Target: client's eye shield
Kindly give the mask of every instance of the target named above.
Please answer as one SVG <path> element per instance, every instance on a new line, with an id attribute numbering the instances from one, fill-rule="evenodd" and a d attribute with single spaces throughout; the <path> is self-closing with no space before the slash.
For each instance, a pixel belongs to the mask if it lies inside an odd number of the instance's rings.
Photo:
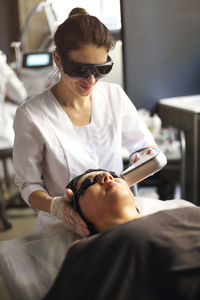
<path id="1" fill-rule="evenodd" d="M 93 76 L 97 79 L 99 79 L 107 75 L 111 70 L 113 66 L 113 62 L 109 55 L 106 63 L 100 64 L 87 64 L 74 62 L 70 60 L 66 60 L 61 58 L 61 62 L 64 73 L 73 78 L 79 80 L 86 78 L 87 78 L 91 75 L 95 75 Z"/>

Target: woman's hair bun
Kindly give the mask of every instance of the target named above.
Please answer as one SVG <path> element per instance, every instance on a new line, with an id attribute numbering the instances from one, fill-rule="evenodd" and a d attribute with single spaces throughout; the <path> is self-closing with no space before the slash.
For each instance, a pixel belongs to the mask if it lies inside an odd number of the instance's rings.
<path id="1" fill-rule="evenodd" d="M 69 12 L 69 17 L 71 17 L 79 15 L 89 15 L 85 9 L 84 8 L 77 7 L 73 9 L 72 9 L 70 13 Z"/>

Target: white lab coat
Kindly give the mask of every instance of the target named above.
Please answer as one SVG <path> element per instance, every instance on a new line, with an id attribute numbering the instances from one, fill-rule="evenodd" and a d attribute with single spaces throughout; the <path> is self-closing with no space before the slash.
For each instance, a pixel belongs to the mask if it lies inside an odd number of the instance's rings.
<path id="1" fill-rule="evenodd" d="M 63 195 L 67 183 L 71 179 L 89 168 L 103 168 L 114 171 L 119 174 L 122 170 L 122 156 L 121 154 L 122 144 L 128 149 L 130 153 L 146 146 L 155 144 L 153 137 L 139 116 L 134 106 L 119 85 L 102 82 L 98 82 L 93 90 L 92 97 L 92 114 L 91 123 L 85 126 L 79 127 L 74 127 L 69 118 L 53 95 L 50 89 L 46 89 L 23 104 L 17 110 L 14 125 L 15 137 L 13 157 L 15 169 L 16 183 L 19 187 L 23 198 L 27 203 L 30 195 L 33 191 L 40 190 L 46 191 L 52 196 L 56 196 Z M 53 220 L 54 217 L 40 211 L 38 219 L 42 222 Z"/>
<path id="2" fill-rule="evenodd" d="M 10 115 L 9 110 L 5 103 L 5 96 L 7 95 L 10 99 L 19 104 L 25 101 L 27 97 L 27 93 L 25 88 L 23 84 L 19 79 L 16 74 L 12 69 L 7 63 L 5 54 L 0 50 L 0 148 L 13 147 L 14 133 L 12 128 L 13 120 L 12 111 L 13 113 L 13 106 Z"/>

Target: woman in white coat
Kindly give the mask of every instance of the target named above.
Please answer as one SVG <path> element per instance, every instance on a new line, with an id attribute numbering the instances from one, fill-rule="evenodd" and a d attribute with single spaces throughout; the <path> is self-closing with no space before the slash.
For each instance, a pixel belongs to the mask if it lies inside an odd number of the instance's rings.
<path id="1" fill-rule="evenodd" d="M 130 154 L 156 145 L 150 132 L 139 116 L 134 105 L 124 92 L 118 85 L 97 81 L 111 71 L 113 63 L 108 54 L 115 44 L 115 40 L 109 31 L 96 17 L 88 15 L 84 9 L 77 8 L 72 10 L 66 21 L 59 26 L 55 34 L 55 50 L 53 54 L 54 60 L 61 74 L 60 79 L 55 85 L 41 92 L 19 107 L 17 111 L 14 123 L 15 137 L 13 158 L 15 168 L 16 182 L 20 189 L 23 198 L 38 214 L 38 226 L 41 227 L 42 223 L 51 222 L 59 219 L 65 224 L 70 225 L 73 230 L 86 237 L 89 233 L 84 222 L 71 207 L 68 203 L 72 196 L 72 191 L 67 190 L 65 195 L 65 184 L 75 176 L 89 168 L 103 168 L 110 169 L 118 173 L 123 170 L 121 150 L 122 144 L 129 150 Z"/>

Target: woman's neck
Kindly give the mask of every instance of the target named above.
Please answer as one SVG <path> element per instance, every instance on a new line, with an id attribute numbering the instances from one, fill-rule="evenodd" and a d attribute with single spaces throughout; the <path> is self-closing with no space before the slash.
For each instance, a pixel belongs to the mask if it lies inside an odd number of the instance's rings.
<path id="1" fill-rule="evenodd" d="M 54 95 L 54 96 L 62 107 L 70 107 L 75 109 L 78 107 L 79 107 L 83 108 L 91 99 L 91 95 L 87 96 L 88 97 L 84 96 L 85 97 L 76 94 L 69 90 L 67 90 L 62 82 L 58 82 L 57 84 L 53 86 L 51 90 Z"/>
<path id="2" fill-rule="evenodd" d="M 52 88 L 52 94 L 53 92 L 54 96 L 60 105 L 68 116 L 74 126 L 84 126 L 88 125 L 91 121 L 92 113 L 92 103 L 91 96 L 85 97 L 78 97 L 77 95 L 71 94 L 66 91 L 63 90 L 60 86 L 56 85 Z"/>

